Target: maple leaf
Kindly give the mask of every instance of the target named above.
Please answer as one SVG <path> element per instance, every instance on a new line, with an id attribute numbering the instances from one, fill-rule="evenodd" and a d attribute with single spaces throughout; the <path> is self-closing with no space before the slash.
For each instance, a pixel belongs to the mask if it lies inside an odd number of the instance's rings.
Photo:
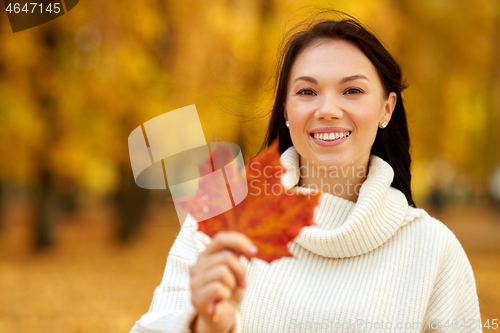
<path id="1" fill-rule="evenodd" d="M 284 256 L 292 256 L 288 249 L 287 244 L 295 238 L 304 226 L 313 225 L 313 216 L 314 210 L 318 203 L 321 192 L 316 191 L 306 194 L 302 194 L 286 190 L 281 184 L 280 177 L 286 172 L 286 168 L 280 164 L 279 159 L 278 141 L 276 141 L 259 155 L 250 159 L 245 168 L 245 173 L 239 173 L 234 163 L 228 165 L 234 158 L 230 149 L 219 143 L 212 151 L 217 158 L 219 165 L 224 165 L 225 174 L 231 186 L 227 185 L 228 193 L 220 191 L 212 179 L 200 177 L 198 190 L 193 197 L 185 198 L 174 201 L 198 221 L 199 230 L 212 237 L 219 231 L 237 231 L 246 235 L 259 248 L 256 257 L 269 263 Z M 248 194 L 240 203 L 233 207 L 218 215 L 205 219 L 207 211 L 219 211 L 227 193 L 232 198 L 241 197 L 248 187 Z M 211 153 L 209 159 L 199 165 L 200 175 L 206 174 L 212 171 L 213 157 Z"/>

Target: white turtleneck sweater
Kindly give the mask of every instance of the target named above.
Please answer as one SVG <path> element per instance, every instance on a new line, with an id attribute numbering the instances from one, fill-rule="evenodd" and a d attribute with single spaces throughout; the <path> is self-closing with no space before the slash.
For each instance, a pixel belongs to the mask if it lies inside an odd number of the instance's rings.
<path id="1" fill-rule="evenodd" d="M 362 186 L 356 203 L 323 192 L 313 218 L 315 225 L 304 227 L 299 234 L 288 246 L 294 257 L 284 257 L 270 263 L 254 258 L 251 265 L 243 255 L 240 259 L 246 270 L 247 287 L 237 313 L 232 333 L 320 332 L 482 332 L 478 299 L 473 271 L 463 248 L 453 233 L 444 224 L 428 215 L 424 210 L 410 207 L 403 193 L 390 186 L 394 175 L 392 166 L 373 154 L 370 158 L 370 172 Z M 197 229 L 197 223 L 189 214 L 169 253 L 161 284 L 156 288 L 150 308 L 133 326 L 131 333 L 172 332 L 188 332 L 196 313 L 191 301 L 189 269 L 212 240 Z M 299 183 L 299 155 L 293 145 L 281 155 L 280 161 L 288 170 L 280 179 L 284 188 L 290 189 Z M 299 192 L 308 193 L 310 188 L 296 187 Z"/>

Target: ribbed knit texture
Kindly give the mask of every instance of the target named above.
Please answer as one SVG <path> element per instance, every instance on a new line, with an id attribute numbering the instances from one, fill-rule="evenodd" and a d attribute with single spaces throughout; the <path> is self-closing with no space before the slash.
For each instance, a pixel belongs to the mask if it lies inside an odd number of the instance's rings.
<path id="1" fill-rule="evenodd" d="M 246 269 L 247 288 L 237 313 L 232 333 L 326 332 L 481 332 L 479 306 L 473 271 L 464 250 L 455 236 L 444 224 L 428 215 L 424 210 L 410 207 L 403 193 L 390 186 L 394 176 L 392 166 L 373 154 L 370 158 L 370 171 L 362 186 L 356 203 L 323 192 L 314 213 L 315 225 L 303 228 L 289 247 L 293 257 L 284 257 L 271 263 L 253 258 L 251 265 L 242 255 L 240 259 Z M 189 269 L 212 240 L 197 229 L 196 222 L 189 214 L 168 255 L 165 272 L 160 285 L 156 288 L 149 311 L 136 322 L 130 333 L 171 332 L 190 332 L 189 327 L 196 314 L 191 302 Z M 281 155 L 280 161 L 288 170 L 280 179 L 285 188 L 307 194 L 311 189 L 296 186 L 299 181 L 299 156 L 293 145 Z"/>

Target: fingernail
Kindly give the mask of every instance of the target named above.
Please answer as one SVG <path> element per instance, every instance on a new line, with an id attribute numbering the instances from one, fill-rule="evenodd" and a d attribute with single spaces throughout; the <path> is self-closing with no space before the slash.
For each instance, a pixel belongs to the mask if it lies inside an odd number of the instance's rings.
<path id="1" fill-rule="evenodd" d="M 253 255 L 256 254 L 258 249 L 257 248 L 255 245 L 250 245 L 247 247 L 247 251 L 251 254 Z"/>

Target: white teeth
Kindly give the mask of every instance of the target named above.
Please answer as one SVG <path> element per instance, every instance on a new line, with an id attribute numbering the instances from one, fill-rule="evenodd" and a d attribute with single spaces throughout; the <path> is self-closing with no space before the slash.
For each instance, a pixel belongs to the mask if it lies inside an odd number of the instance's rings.
<path id="1" fill-rule="evenodd" d="M 326 141 L 330 141 L 350 136 L 351 132 L 349 130 L 348 132 L 326 133 L 319 133 L 314 134 L 314 136 L 317 140 L 318 139 Z"/>

